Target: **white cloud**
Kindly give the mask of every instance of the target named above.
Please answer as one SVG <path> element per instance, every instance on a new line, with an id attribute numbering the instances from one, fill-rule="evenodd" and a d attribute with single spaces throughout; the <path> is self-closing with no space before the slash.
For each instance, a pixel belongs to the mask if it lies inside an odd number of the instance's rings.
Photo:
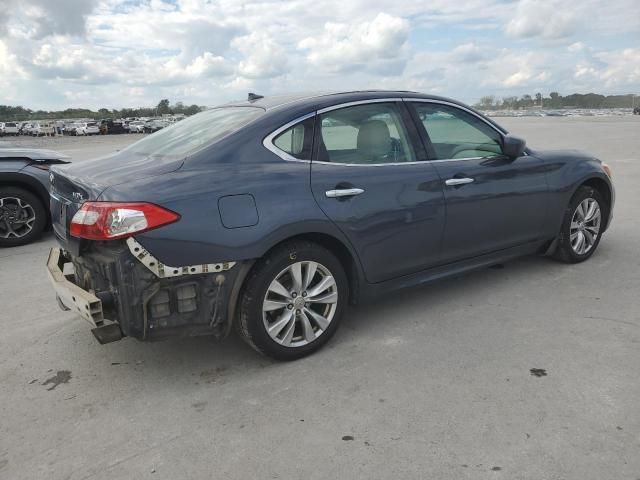
<path id="1" fill-rule="evenodd" d="M 640 85 L 640 48 L 630 48 L 617 51 L 604 53 L 599 53 L 594 56 L 597 62 L 584 63 L 576 65 L 574 75 L 574 79 L 584 82 L 592 81 L 597 82 L 607 88 L 625 87 L 626 86 L 630 87 Z"/>
<path id="2" fill-rule="evenodd" d="M 324 71 L 337 72 L 352 70 L 370 70 L 378 72 L 399 73 L 404 66 L 406 45 L 410 28 L 407 20 L 383 13 L 379 13 L 373 20 L 350 24 L 342 23 L 325 23 L 323 34 L 308 37 L 300 41 L 298 47 L 306 52 L 306 57 L 311 65 L 322 68 Z"/>
<path id="3" fill-rule="evenodd" d="M 71 106 L 116 107 L 157 103 L 160 97 L 187 103 L 211 104 L 245 96 L 249 90 L 265 94 L 305 90 L 381 88 L 413 89 L 446 95 L 472 101 L 485 94 L 510 95 L 554 90 L 565 94 L 587 90 L 611 93 L 640 90 L 637 33 L 640 29 L 637 0 L 520 0 L 512 3 L 501 0 L 416 0 L 412 2 L 385 0 L 287 0 L 0 0 L 0 87 L 4 101 L 36 108 L 65 108 Z"/>
<path id="4" fill-rule="evenodd" d="M 575 32 L 579 23 L 579 17 L 573 7 L 564 2 L 557 0 L 540 1 L 536 0 L 520 0 L 513 18 L 507 23 L 506 30 L 507 34 L 516 37 L 540 37 L 553 39 L 567 37 Z"/>
<path id="5" fill-rule="evenodd" d="M 249 35 L 236 38 L 232 43 L 233 47 L 243 54 L 244 59 L 239 62 L 238 67 L 238 73 L 242 76 L 249 78 L 269 78 L 284 74 L 288 71 L 289 67 L 287 55 L 284 49 L 271 38 L 265 34 L 254 32 Z"/>

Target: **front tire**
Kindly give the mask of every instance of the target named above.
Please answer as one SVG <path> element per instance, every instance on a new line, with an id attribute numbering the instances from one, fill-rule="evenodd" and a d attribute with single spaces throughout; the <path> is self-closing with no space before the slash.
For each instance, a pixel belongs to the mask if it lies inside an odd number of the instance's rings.
<path id="1" fill-rule="evenodd" d="M 240 302 L 239 314 L 236 324 L 239 335 L 257 351 L 278 360 L 294 360 L 310 354 L 322 347 L 334 334 L 338 327 L 347 304 L 349 291 L 347 277 L 339 260 L 328 250 L 322 246 L 308 241 L 293 241 L 279 246 L 258 262 L 247 278 Z"/>
<path id="2" fill-rule="evenodd" d="M 16 187 L 0 187 L 0 247 L 10 247 L 28 244 L 40 237 L 47 223 L 46 211 L 38 198 L 30 192 Z"/>
<path id="3" fill-rule="evenodd" d="M 598 190 L 588 186 L 581 186 L 573 196 L 565 212 L 557 248 L 553 257 L 567 263 L 577 263 L 585 261 L 593 255 L 601 239 L 605 220 L 608 216 L 609 206 Z"/>

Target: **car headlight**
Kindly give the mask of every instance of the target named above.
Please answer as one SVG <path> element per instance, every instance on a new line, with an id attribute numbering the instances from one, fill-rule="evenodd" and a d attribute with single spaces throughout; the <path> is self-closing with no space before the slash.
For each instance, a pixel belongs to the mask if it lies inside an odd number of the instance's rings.
<path id="1" fill-rule="evenodd" d="M 612 179 L 612 170 L 610 166 L 606 163 L 602 162 L 601 166 L 606 175 L 611 179 Z"/>

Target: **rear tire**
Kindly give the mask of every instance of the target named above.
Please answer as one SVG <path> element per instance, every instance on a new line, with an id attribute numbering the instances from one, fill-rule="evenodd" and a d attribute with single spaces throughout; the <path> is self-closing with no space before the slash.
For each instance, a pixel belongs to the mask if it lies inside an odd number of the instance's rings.
<path id="1" fill-rule="evenodd" d="M 601 239 L 604 227 L 609 211 L 609 206 L 599 191 L 589 186 L 580 186 L 572 197 L 565 212 L 554 258 L 567 263 L 577 263 L 585 261 L 593 255 Z"/>
<path id="2" fill-rule="evenodd" d="M 258 352 L 278 360 L 295 360 L 310 354 L 322 347 L 336 332 L 347 304 L 349 291 L 347 277 L 341 264 L 331 252 L 322 246 L 308 241 L 292 241 L 279 246 L 258 262 L 248 275 L 240 302 L 236 328 L 241 337 Z"/>
<path id="3" fill-rule="evenodd" d="M 38 197 L 30 192 L 20 188 L 14 187 L 0 187 L 0 247 L 10 247 L 24 245 L 32 242 L 40 237 L 47 223 L 47 215 L 44 207 Z M 31 217 L 34 218 L 32 222 L 19 223 Z M 9 219 L 13 217 L 13 221 Z M 18 222 L 15 221 L 17 217 Z"/>

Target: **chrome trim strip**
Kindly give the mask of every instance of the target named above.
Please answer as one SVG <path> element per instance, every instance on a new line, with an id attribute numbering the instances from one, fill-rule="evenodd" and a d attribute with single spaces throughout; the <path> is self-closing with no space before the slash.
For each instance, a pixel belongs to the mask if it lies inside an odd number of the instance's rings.
<path id="1" fill-rule="evenodd" d="M 275 137 L 292 126 L 307 119 L 315 116 L 316 112 L 314 111 L 291 121 L 280 127 L 265 137 L 262 142 L 264 147 L 284 160 L 293 162 L 304 163 L 311 163 L 311 159 L 298 159 L 280 149 L 273 144 L 273 141 Z"/>
<path id="2" fill-rule="evenodd" d="M 370 99 L 350 102 L 338 104 L 332 106 L 326 107 L 317 111 L 317 114 L 327 113 L 326 112 L 351 106 L 373 103 L 380 103 L 397 102 L 402 101 L 402 98 L 397 98 L 384 98 Z"/>
<path id="3" fill-rule="evenodd" d="M 497 156 L 479 157 L 474 157 L 462 158 L 454 159 L 456 158 L 449 159 L 445 159 L 429 160 L 429 162 L 433 163 L 454 162 L 458 161 L 475 160 L 487 159 L 494 158 L 499 156 L 501 155 L 495 155 Z"/>
<path id="4" fill-rule="evenodd" d="M 450 162 L 472 160 L 476 160 L 493 158 L 495 157 L 468 157 L 470 158 L 450 159 L 428 160 L 408 162 L 377 163 L 375 164 L 354 164 L 335 162 L 315 161 L 311 162 L 314 164 L 335 165 L 353 167 L 369 167 L 392 166 L 423 164 L 433 163 Z"/>

